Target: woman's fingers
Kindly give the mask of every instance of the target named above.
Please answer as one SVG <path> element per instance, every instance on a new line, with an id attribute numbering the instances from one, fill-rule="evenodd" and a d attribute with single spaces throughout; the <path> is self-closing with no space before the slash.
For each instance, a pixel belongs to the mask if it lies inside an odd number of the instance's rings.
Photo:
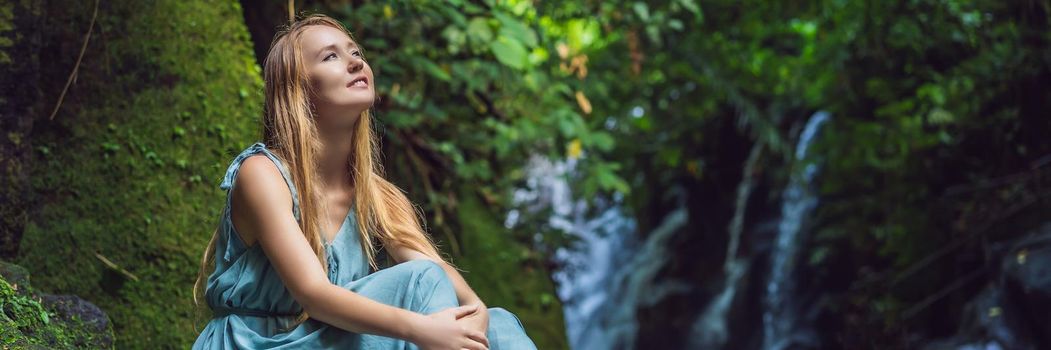
<path id="1" fill-rule="evenodd" d="M 472 339 L 467 339 L 468 344 L 464 345 L 465 350 L 466 349 L 473 350 L 488 350 L 488 347 L 482 343 L 476 341 Z"/>
<path id="2" fill-rule="evenodd" d="M 472 331 L 468 330 L 467 335 L 469 339 L 478 342 L 482 344 L 486 347 L 490 346 L 489 345 L 488 339 L 486 337 L 482 332 L 476 331 Z"/>
<path id="3" fill-rule="evenodd" d="M 475 304 L 471 304 L 469 305 L 461 306 L 457 308 L 455 312 L 456 318 L 457 319 L 472 313 L 476 311 L 479 305 Z"/>

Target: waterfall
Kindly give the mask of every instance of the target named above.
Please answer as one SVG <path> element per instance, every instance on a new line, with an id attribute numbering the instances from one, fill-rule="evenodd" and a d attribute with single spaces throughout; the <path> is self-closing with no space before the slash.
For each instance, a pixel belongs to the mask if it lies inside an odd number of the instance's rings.
<path id="1" fill-rule="evenodd" d="M 545 225 L 565 232 L 576 239 L 571 245 L 554 250 L 554 258 L 560 267 L 552 274 L 563 309 L 571 349 L 610 349 L 633 348 L 638 330 L 635 310 L 652 306 L 670 294 L 691 291 L 690 283 L 667 278 L 658 279 L 657 274 L 669 260 L 668 242 L 688 221 L 684 190 L 677 190 L 679 203 L 641 243 L 635 239 L 636 221 L 622 210 L 622 198 L 618 195 L 608 199 L 598 198 L 590 203 L 572 196 L 572 179 L 576 163 L 574 159 L 554 162 L 542 156 L 533 156 L 528 164 L 526 186 L 515 191 L 513 198 L 517 208 L 508 213 L 505 226 L 513 227 L 526 212 L 539 213 L 551 210 Z M 817 112 L 809 119 L 796 145 L 794 166 L 799 166 L 801 171 L 794 171 L 782 195 L 780 216 L 777 222 L 776 241 L 772 243 L 769 275 L 762 293 L 762 348 L 767 349 L 783 349 L 795 344 L 807 344 L 805 330 L 800 324 L 799 303 L 794 300 L 796 269 L 806 219 L 818 202 L 810 187 L 818 171 L 817 165 L 805 163 L 808 148 L 814 141 L 820 127 L 830 117 L 824 112 Z M 745 229 L 747 203 L 757 183 L 756 172 L 763 147 L 756 143 L 748 157 L 736 194 L 735 211 L 728 228 L 729 237 L 721 288 L 694 321 L 686 345 L 691 348 L 723 348 L 730 341 L 728 314 L 736 299 L 744 297 L 742 284 L 753 269 L 753 257 L 740 255 L 739 248 Z"/>
<path id="2" fill-rule="evenodd" d="M 718 348 L 724 346 L 728 340 L 730 334 L 727 322 L 727 314 L 738 291 L 741 280 L 750 266 L 750 260 L 744 257 L 738 257 L 738 251 L 741 237 L 743 233 L 745 212 L 748 200 L 755 186 L 754 170 L 760 158 L 762 147 L 762 143 L 756 143 L 751 150 L 742 173 L 742 179 L 737 188 L 735 202 L 735 211 L 728 228 L 729 238 L 724 266 L 724 277 L 722 291 L 711 300 L 703 312 L 693 324 L 690 331 L 692 336 L 688 343 L 691 348 Z"/>
<path id="3" fill-rule="evenodd" d="M 618 326 L 611 315 L 618 313 L 610 295 L 617 292 L 614 286 L 617 273 L 630 271 L 623 262 L 630 261 L 636 244 L 634 240 L 635 221 L 622 213 L 619 194 L 611 200 L 596 199 L 597 214 L 588 215 L 589 209 L 586 201 L 572 198 L 570 183 L 566 179 L 575 168 L 575 160 L 552 162 L 544 157 L 534 156 L 529 160 L 526 188 L 515 190 L 514 203 L 532 212 L 539 212 L 546 208 L 552 210 L 547 224 L 553 228 L 561 230 L 578 239 L 569 246 L 556 249 L 553 257 L 561 268 L 551 274 L 557 285 L 557 293 L 562 303 L 568 338 L 572 349 L 594 349 L 609 348 L 609 328 L 632 329 L 632 324 Z M 512 227 L 522 214 L 517 210 L 511 210 L 504 225 Z"/>
<path id="4" fill-rule="evenodd" d="M 813 181 L 818 171 L 818 165 L 806 160 L 808 148 L 814 141 L 819 129 L 828 119 L 828 112 L 817 112 L 809 120 L 799 138 L 795 152 L 795 165 L 803 165 L 799 171 L 793 171 L 782 197 L 781 212 L 776 239 L 771 250 L 771 265 L 763 302 L 763 348 L 771 350 L 787 349 L 796 342 L 811 343 L 813 338 L 805 328 L 799 314 L 800 303 L 796 302 L 796 264 L 800 262 L 801 245 L 805 231 L 805 221 L 816 206 L 818 201 L 812 187 Z"/>
<path id="5" fill-rule="evenodd" d="M 668 240 L 686 224 L 687 216 L 684 197 L 680 195 L 678 208 L 665 216 L 661 224 L 648 235 L 645 243 L 635 240 L 636 221 L 622 212 L 621 195 L 615 195 L 610 201 L 597 198 L 594 202 L 595 208 L 589 208 L 586 201 L 572 198 L 570 184 L 566 179 L 576 166 L 574 161 L 556 162 L 538 156 L 532 158 L 528 167 L 526 187 L 516 191 L 513 198 L 517 205 L 531 212 L 540 212 L 545 209 L 552 209 L 547 225 L 564 231 L 577 239 L 571 246 L 557 249 L 553 257 L 562 267 L 553 273 L 558 295 L 562 302 L 567 334 L 571 349 L 620 349 L 633 347 L 638 329 L 635 312 L 640 307 L 651 306 L 669 294 L 686 291 L 689 287 L 685 283 L 668 280 L 659 280 L 655 277 L 670 255 L 667 251 Z M 508 215 L 505 226 L 512 227 L 523 213 L 513 209 Z"/>

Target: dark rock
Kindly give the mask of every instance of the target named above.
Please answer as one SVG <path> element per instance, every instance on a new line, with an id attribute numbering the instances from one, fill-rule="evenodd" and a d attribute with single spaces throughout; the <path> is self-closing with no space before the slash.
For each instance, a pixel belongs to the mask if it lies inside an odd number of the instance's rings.
<path id="1" fill-rule="evenodd" d="M 107 330 L 109 326 L 109 320 L 106 314 L 98 307 L 92 303 L 82 299 L 74 295 L 62 295 L 40 294 L 41 301 L 48 309 L 56 312 L 59 321 L 70 322 L 75 322 L 78 318 L 88 329 L 87 331 L 103 335 L 98 342 L 104 347 L 110 347 L 112 340 L 108 335 Z"/>
<path id="2" fill-rule="evenodd" d="M 963 317 L 958 334 L 952 338 L 935 341 L 925 345 L 924 350 L 990 349 L 1017 349 L 1022 350 L 1037 349 L 1031 344 L 1030 335 L 1026 331 L 1019 316 L 1021 311 L 1019 306 L 1004 298 L 1003 289 L 994 283 L 989 285 L 964 307 Z"/>
<path id="3" fill-rule="evenodd" d="M 966 305 L 957 335 L 949 338 L 932 341 L 925 346 L 924 350 L 963 349 L 1046 349 L 1051 348 L 1051 221 L 1016 241 L 992 249 L 1000 258 L 1000 268 L 994 279 Z"/>
<path id="4" fill-rule="evenodd" d="M 18 265 L 1 261 L 0 262 L 0 274 L 4 279 L 21 293 L 22 292 L 28 290 L 30 283 L 28 270 Z"/>
<path id="5" fill-rule="evenodd" d="M 1030 332 L 1034 335 L 1034 340 L 1040 349 L 1051 348 L 1051 223 L 1047 223 L 1027 237 L 1020 240 L 1002 262 L 1004 295 L 1007 299 L 1022 306 L 1020 310 L 1020 318 L 1024 320 Z"/>

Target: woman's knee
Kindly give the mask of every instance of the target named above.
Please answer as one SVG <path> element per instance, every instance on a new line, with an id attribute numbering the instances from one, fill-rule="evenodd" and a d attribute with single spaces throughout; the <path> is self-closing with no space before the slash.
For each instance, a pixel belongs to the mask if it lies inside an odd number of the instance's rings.
<path id="1" fill-rule="evenodd" d="M 501 307 L 490 307 L 489 310 L 490 320 L 497 318 L 506 320 L 515 324 L 519 327 L 524 330 L 524 326 L 519 318 L 513 313 Z"/>
<path id="2" fill-rule="evenodd" d="M 415 311 L 429 314 L 446 308 L 458 306 L 455 288 L 442 267 L 436 262 L 424 259 L 405 261 L 391 268 L 402 269 L 403 273 L 411 276 L 410 281 L 415 300 Z"/>
<path id="3" fill-rule="evenodd" d="M 489 311 L 490 318 L 496 317 L 498 318 L 517 319 L 512 313 L 505 309 L 501 307 L 490 307 L 488 311 Z"/>
<path id="4" fill-rule="evenodd" d="M 427 259 L 417 259 L 415 260 L 411 260 L 398 264 L 398 266 L 416 275 L 440 278 L 446 278 L 448 277 L 443 269 L 437 262 Z"/>
<path id="5" fill-rule="evenodd" d="M 404 262 L 399 265 L 410 273 L 421 287 L 452 287 L 451 281 L 445 271 L 437 262 L 426 259 L 418 259 Z"/>

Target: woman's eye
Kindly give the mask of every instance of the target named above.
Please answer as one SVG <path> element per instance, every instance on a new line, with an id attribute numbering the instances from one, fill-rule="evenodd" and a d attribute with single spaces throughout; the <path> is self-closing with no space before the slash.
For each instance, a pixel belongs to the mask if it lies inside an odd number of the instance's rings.
<path id="1" fill-rule="evenodd" d="M 326 56 L 323 60 L 323 61 L 327 61 L 330 58 L 336 55 L 335 53 L 330 53 L 330 54 Z M 360 57 L 363 55 L 357 50 L 353 51 L 352 50 L 352 54 Z"/>

